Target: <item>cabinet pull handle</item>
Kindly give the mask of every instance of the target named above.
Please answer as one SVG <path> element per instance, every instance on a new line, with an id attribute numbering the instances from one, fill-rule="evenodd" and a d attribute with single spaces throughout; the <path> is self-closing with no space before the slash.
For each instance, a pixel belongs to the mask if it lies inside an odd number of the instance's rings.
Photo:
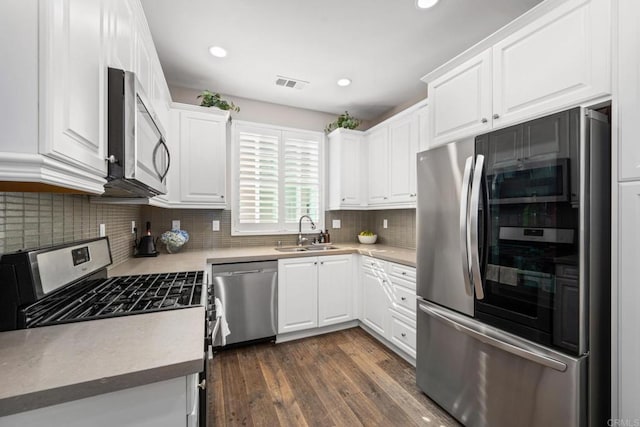
<path id="1" fill-rule="evenodd" d="M 493 119 L 499 119 L 500 117 L 500 115 L 496 113 L 497 114 L 493 114 Z"/>
<path id="2" fill-rule="evenodd" d="M 401 333 L 402 338 L 403 337 L 406 337 L 406 333 L 402 332 L 404 333 Z"/>
<path id="3" fill-rule="evenodd" d="M 489 121 L 485 118 L 482 118 L 481 120 L 481 124 L 482 122 L 483 124 L 488 122 Z"/>

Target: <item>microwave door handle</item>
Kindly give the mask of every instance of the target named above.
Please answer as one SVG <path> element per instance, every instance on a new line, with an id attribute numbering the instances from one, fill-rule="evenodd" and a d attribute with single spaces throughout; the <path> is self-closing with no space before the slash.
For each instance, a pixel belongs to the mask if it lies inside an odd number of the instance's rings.
<path id="1" fill-rule="evenodd" d="M 470 275 L 469 244 L 468 210 L 470 185 L 471 175 L 473 167 L 473 157 L 471 156 L 466 159 L 464 170 L 460 200 L 460 216 L 459 220 L 460 226 L 460 239 L 461 257 L 465 290 L 469 295 L 473 295 L 473 290 Z"/>
<path id="2" fill-rule="evenodd" d="M 480 265 L 478 230 L 479 204 L 480 194 L 482 187 L 482 181 L 484 169 L 484 156 L 479 154 L 476 158 L 476 162 L 471 189 L 470 206 L 469 205 L 470 217 L 470 248 L 471 270 L 471 277 L 475 290 L 476 298 L 480 300 L 484 299 L 484 293 Z"/>
<path id="3" fill-rule="evenodd" d="M 170 156 L 170 152 L 164 140 L 160 138 L 154 149 L 153 154 L 153 160 L 154 168 L 159 177 L 161 183 L 167 175 L 169 170 L 171 157 Z M 157 161 L 156 163 L 157 157 L 157 152 L 160 147 L 164 147 L 163 148 L 167 155 L 167 164 L 165 169 L 162 173 L 158 170 Z"/>

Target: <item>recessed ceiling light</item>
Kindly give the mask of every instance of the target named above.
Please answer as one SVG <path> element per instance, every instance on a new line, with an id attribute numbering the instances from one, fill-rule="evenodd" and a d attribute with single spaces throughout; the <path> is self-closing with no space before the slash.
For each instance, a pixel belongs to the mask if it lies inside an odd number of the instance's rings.
<path id="1" fill-rule="evenodd" d="M 353 82 L 348 78 L 342 78 L 338 80 L 337 83 L 339 86 L 344 87 L 348 86 Z"/>
<path id="2" fill-rule="evenodd" d="M 416 6 L 421 9 L 426 9 L 430 8 L 434 6 L 438 3 L 438 0 L 416 0 Z"/>
<path id="3" fill-rule="evenodd" d="M 210 54 L 216 57 L 222 58 L 227 56 L 227 52 L 224 48 L 217 46 L 213 46 L 209 48 L 209 50 Z"/>

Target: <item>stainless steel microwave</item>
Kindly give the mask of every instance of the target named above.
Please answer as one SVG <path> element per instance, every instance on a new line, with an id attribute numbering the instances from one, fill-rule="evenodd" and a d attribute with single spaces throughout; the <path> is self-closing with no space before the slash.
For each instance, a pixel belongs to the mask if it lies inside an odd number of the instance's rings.
<path id="1" fill-rule="evenodd" d="M 143 197 L 147 198 L 166 193 L 166 178 L 170 165 L 170 153 L 166 143 L 165 133 L 140 83 L 134 73 L 114 68 L 108 68 L 108 124 L 107 128 L 108 154 L 108 173 L 104 196 L 117 197 Z"/>
<path id="2" fill-rule="evenodd" d="M 518 162 L 518 164 L 503 168 L 496 168 L 493 174 L 487 177 L 489 181 L 489 200 L 491 204 L 539 203 L 562 202 L 570 200 L 569 166 L 570 162 L 568 158 L 558 158 L 546 161 Z"/>

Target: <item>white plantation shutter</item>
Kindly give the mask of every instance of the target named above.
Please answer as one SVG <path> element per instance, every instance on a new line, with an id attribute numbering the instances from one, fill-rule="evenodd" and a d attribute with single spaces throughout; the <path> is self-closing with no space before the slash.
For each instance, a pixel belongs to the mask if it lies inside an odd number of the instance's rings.
<path id="1" fill-rule="evenodd" d="M 297 232 L 300 215 L 309 215 L 317 225 L 321 225 L 322 210 L 321 197 L 322 193 L 321 154 L 323 135 L 318 132 L 312 132 L 281 130 L 276 128 L 234 123 L 234 175 L 233 234 L 272 234 Z"/>
<path id="2" fill-rule="evenodd" d="M 285 223 L 290 224 L 297 224 L 301 215 L 309 215 L 318 224 L 320 216 L 320 140 L 312 138 L 308 135 L 284 133 L 284 195 Z"/>

